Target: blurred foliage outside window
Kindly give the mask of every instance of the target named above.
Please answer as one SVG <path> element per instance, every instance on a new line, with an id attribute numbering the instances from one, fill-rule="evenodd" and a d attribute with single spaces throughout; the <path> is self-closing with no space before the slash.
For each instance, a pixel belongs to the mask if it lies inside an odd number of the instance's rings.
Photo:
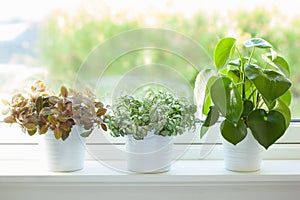
<path id="1" fill-rule="evenodd" d="M 105 3 L 92 1 L 93 9 L 80 8 L 71 14 L 63 10 L 55 10 L 48 16 L 34 26 L 34 47 L 31 54 L 26 56 L 22 56 L 23 52 L 16 53 L 14 59 L 31 67 L 38 70 L 42 67 L 43 71 L 38 71 L 36 75 L 28 79 L 34 79 L 42 73 L 47 82 L 51 82 L 55 86 L 64 83 L 71 85 L 74 80 L 81 65 L 93 49 L 108 39 L 117 34 L 134 29 L 147 27 L 156 28 L 164 28 L 176 31 L 191 38 L 201 45 L 212 59 L 213 49 L 219 39 L 226 36 L 231 36 L 236 37 L 243 41 L 251 37 L 261 37 L 269 41 L 274 45 L 278 52 L 286 57 L 290 64 L 293 84 L 292 92 L 294 97 L 292 105 L 292 114 L 294 118 L 300 118 L 300 59 L 298 59 L 298 54 L 300 47 L 300 25 L 299 16 L 288 17 L 277 8 L 267 9 L 263 7 L 256 7 L 253 9 L 236 9 L 228 11 L 224 14 L 219 12 L 200 10 L 187 15 L 179 12 L 171 12 L 167 9 L 172 7 L 172 1 L 167 1 L 161 9 L 150 8 L 138 14 L 131 13 L 130 9 L 123 12 L 115 12 L 111 9 Z M 150 57 L 153 64 L 157 61 L 162 64 L 174 67 L 179 72 L 192 84 L 198 71 L 191 66 L 186 61 L 167 52 L 160 52 L 152 50 L 140 50 L 121 57 L 111 64 L 106 74 L 112 77 L 121 75 L 132 68 L 149 62 Z M 1 48 L 0 54 L 4 54 Z"/>

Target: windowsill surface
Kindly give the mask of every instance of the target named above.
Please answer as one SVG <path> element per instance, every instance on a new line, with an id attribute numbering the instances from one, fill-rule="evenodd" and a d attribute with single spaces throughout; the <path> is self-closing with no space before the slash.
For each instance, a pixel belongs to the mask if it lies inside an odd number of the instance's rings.
<path id="1" fill-rule="evenodd" d="M 0 184 L 7 183 L 25 182 L 38 183 L 64 182 L 65 183 L 101 183 L 99 184 L 130 183 L 147 184 L 151 183 L 164 184 L 178 184 L 183 183 L 188 185 L 191 184 L 218 183 L 265 182 L 296 182 L 300 185 L 300 160 L 264 160 L 260 171 L 247 173 L 242 173 L 232 172 L 225 169 L 223 160 L 186 160 L 175 162 L 169 172 L 157 174 L 139 174 L 119 172 L 109 168 L 96 161 L 85 161 L 85 169 L 73 172 L 50 172 L 41 167 L 40 162 L 34 161 L 18 161 L 2 160 L 0 163 Z"/>

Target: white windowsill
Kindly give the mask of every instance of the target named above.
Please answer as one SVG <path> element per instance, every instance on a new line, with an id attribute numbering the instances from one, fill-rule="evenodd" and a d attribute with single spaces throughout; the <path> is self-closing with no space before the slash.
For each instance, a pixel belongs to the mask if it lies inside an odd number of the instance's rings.
<path id="1" fill-rule="evenodd" d="M 45 169 L 36 161 L 8 161 L 0 161 L 0 184 L 12 182 L 43 182 L 47 183 L 56 182 L 76 182 L 111 183 L 118 183 L 122 182 L 127 183 L 163 183 L 172 183 L 175 179 L 178 185 L 181 182 L 193 184 L 197 183 L 218 182 L 252 182 L 250 181 L 263 182 L 276 181 L 283 182 L 288 181 L 300 183 L 300 160 L 263 160 L 261 171 L 242 173 L 229 171 L 225 169 L 223 160 L 188 160 L 175 162 L 169 172 L 157 174 L 142 174 L 119 172 L 109 168 L 96 161 L 85 161 L 85 166 L 83 170 L 72 172 L 50 172 Z M 109 179 L 105 178 L 109 176 Z"/>
<path id="2" fill-rule="evenodd" d="M 178 161 L 174 164 L 169 172 L 160 174 L 128 174 L 115 171 L 106 167 L 95 161 L 86 161 L 84 170 L 68 173 L 61 173 L 49 172 L 39 167 L 39 162 L 33 161 L 2 161 L 0 163 L 0 199 L 6 200 L 11 199 L 36 200 L 34 199 L 53 200 L 60 200 L 70 199 L 74 200 L 91 199 L 108 199 L 112 200 L 129 199 L 157 200 L 162 199 L 183 200 L 181 199 L 197 200 L 201 199 L 224 200 L 241 199 L 246 200 L 261 199 L 272 200 L 293 199 L 298 200 L 300 195 L 300 160 L 264 160 L 260 171 L 249 173 L 238 173 L 225 170 L 223 160 L 202 160 Z"/>

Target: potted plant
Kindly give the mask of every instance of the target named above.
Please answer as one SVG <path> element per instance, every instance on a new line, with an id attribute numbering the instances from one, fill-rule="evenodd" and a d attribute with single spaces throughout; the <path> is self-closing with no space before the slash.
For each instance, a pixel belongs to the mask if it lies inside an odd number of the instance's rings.
<path id="1" fill-rule="evenodd" d="M 8 108 L 6 113 L 8 116 L 3 120 L 7 123 L 18 123 L 23 131 L 31 136 L 37 133 L 44 135 L 46 159 L 48 168 L 52 171 L 75 171 L 83 168 L 84 155 L 85 151 L 85 143 L 83 137 L 89 136 L 95 127 L 102 127 L 103 131 L 107 129 L 103 121 L 106 110 L 101 102 L 96 100 L 95 96 L 90 93 L 84 95 L 73 90 L 68 91 L 66 87 L 62 86 L 59 94 L 55 95 L 47 90 L 46 86 L 42 81 L 38 80 L 30 87 L 29 91 L 21 93 L 15 94 L 12 98 L 10 102 L 5 102 Z"/>
<path id="2" fill-rule="evenodd" d="M 236 39 L 232 38 L 223 38 L 217 44 L 214 51 L 214 63 L 217 70 L 207 69 L 200 72 L 196 78 L 195 89 L 195 94 L 198 106 L 201 106 L 201 111 L 206 117 L 202 125 L 200 133 L 202 138 L 207 130 L 218 121 L 218 119 L 222 120 L 220 129 L 223 139 L 225 165 L 227 169 L 237 171 L 254 171 L 260 169 L 261 157 L 262 148 L 267 149 L 279 139 L 284 134 L 290 123 L 291 115 L 289 107 L 291 100 L 290 88 L 292 84 L 289 79 L 290 75 L 290 68 L 285 58 L 277 54 L 271 44 L 265 40 L 260 38 L 252 38 L 244 42 L 244 49 L 243 53 L 237 45 Z"/>
<path id="3" fill-rule="evenodd" d="M 170 93 L 161 90 L 159 91 L 151 91 L 146 94 L 145 98 L 138 98 L 131 96 L 122 96 L 111 106 L 110 113 L 106 116 L 108 128 L 110 129 L 111 135 L 115 137 L 126 136 L 126 148 L 128 155 L 128 170 L 141 173 L 156 173 L 168 171 L 172 161 L 173 137 L 184 133 L 185 131 L 195 129 L 195 118 L 196 106 L 190 103 L 185 99 L 179 99 Z"/>

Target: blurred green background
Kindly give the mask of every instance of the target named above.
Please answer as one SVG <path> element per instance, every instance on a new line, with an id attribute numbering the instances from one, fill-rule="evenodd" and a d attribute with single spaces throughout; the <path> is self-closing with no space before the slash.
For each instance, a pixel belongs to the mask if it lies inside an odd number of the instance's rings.
<path id="1" fill-rule="evenodd" d="M 240 43 L 251 37 L 261 37 L 271 42 L 279 53 L 287 58 L 291 67 L 292 80 L 293 84 L 292 92 L 294 97 L 292 107 L 293 117 L 300 117 L 300 60 L 298 55 L 300 46 L 300 22 L 297 16 L 288 18 L 276 8 L 270 9 L 256 8 L 252 11 L 241 9 L 228 12 L 225 17 L 223 13 L 213 12 L 199 12 L 188 17 L 178 13 L 173 13 L 153 12 L 151 16 L 144 14 L 140 14 L 134 17 L 128 18 L 126 13 L 118 13 L 113 16 L 105 12 L 96 15 L 85 10 L 84 9 L 71 15 L 61 10 L 55 11 L 44 20 L 39 27 L 38 48 L 42 64 L 48 69 L 50 80 L 58 80 L 71 85 L 75 78 L 78 70 L 89 54 L 95 47 L 115 35 L 127 31 L 138 28 L 149 27 L 149 17 L 155 20 L 155 24 L 150 26 L 153 28 L 164 28 L 176 31 L 191 38 L 201 45 L 212 59 L 213 49 L 219 39 L 226 36 L 233 36 L 238 38 Z M 120 58 L 113 62 L 106 72 L 106 76 L 119 76 L 127 72 L 133 67 L 147 63 L 147 58 L 151 57 L 151 62 L 172 66 L 184 76 L 192 85 L 198 71 L 182 59 L 166 52 L 159 52 L 152 50 L 144 50 L 142 51 L 137 51 Z"/>

